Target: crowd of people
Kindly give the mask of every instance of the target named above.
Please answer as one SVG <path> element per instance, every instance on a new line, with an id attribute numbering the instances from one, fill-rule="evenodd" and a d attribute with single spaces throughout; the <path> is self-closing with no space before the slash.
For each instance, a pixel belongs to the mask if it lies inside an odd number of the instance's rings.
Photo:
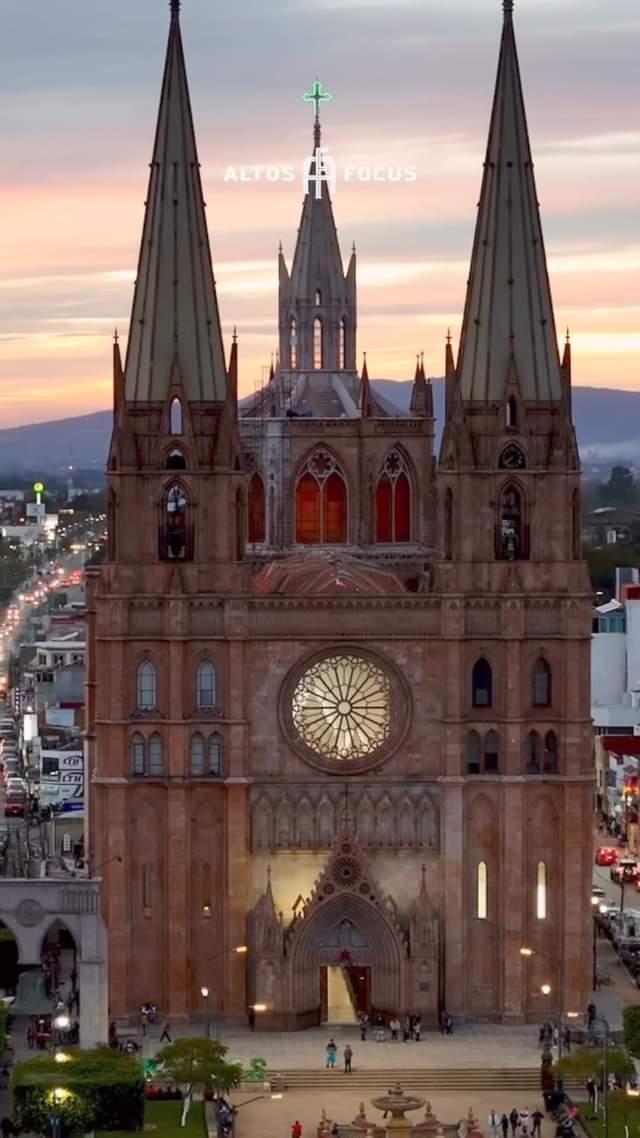
<path id="1" fill-rule="evenodd" d="M 365 1043 L 370 1030 L 376 1042 L 383 1042 L 387 1039 L 394 1041 L 420 1041 L 422 1029 L 422 1020 L 420 1015 L 407 1014 L 401 1022 L 397 1015 L 391 1016 L 387 1023 L 384 1015 L 379 1012 L 362 1012 L 359 1016 L 359 1025 L 361 1040 Z"/>

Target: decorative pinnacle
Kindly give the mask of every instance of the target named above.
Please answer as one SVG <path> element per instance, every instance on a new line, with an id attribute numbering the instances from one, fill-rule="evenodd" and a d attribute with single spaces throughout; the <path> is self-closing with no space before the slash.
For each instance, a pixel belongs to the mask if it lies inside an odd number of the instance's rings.
<path id="1" fill-rule="evenodd" d="M 446 341 L 448 345 L 450 345 L 452 341 L 451 332 L 450 327 L 447 332 L 447 334 Z"/>
<path id="2" fill-rule="evenodd" d="M 567 326 L 566 333 L 566 343 L 570 345 L 571 339 L 570 334 L 570 330 Z"/>
<path id="3" fill-rule="evenodd" d="M 505 16 L 513 14 L 514 0 L 503 0 L 503 9 Z"/>
<path id="4" fill-rule="evenodd" d="M 117 327 L 115 327 L 114 332 L 114 344 L 118 344 L 119 340 L 119 336 Z"/>
<path id="5" fill-rule="evenodd" d="M 233 329 L 232 340 L 233 343 L 237 343 L 237 338 L 238 340 L 237 333 L 237 327 L 234 325 Z"/>
<path id="6" fill-rule="evenodd" d="M 170 0 L 170 8 L 171 14 L 176 16 L 179 15 L 181 3 L 181 0 Z"/>

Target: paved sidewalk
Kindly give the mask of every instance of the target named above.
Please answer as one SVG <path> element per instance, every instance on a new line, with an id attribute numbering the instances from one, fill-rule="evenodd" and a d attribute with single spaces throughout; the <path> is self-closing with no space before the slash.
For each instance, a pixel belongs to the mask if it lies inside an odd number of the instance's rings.
<path id="1" fill-rule="evenodd" d="M 478 1023 L 461 1025 L 452 1036 L 442 1036 L 437 1032 L 425 1033 L 420 1042 L 393 1042 L 377 1043 L 371 1038 L 362 1043 L 357 1027 L 321 1027 L 293 1033 L 257 1032 L 236 1029 L 220 1030 L 219 1037 L 229 1049 L 229 1058 L 246 1062 L 257 1057 L 264 1058 L 270 1070 L 291 1069 L 320 1069 L 324 1067 L 326 1042 L 332 1034 L 340 1053 L 348 1040 L 354 1050 L 354 1065 L 381 1070 L 414 1068 L 426 1066 L 433 1068 L 539 1068 L 538 1026 L 534 1025 L 512 1027 Z M 159 1047 L 160 1027 L 154 1026 L 143 1041 L 145 1058 L 152 1056 Z M 188 1027 L 172 1029 L 173 1038 L 203 1033 L 203 1025 L 192 1025 Z"/>

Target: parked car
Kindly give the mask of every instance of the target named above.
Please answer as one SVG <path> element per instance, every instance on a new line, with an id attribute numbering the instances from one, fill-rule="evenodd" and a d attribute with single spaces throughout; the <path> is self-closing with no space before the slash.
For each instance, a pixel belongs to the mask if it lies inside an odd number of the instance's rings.
<path id="1" fill-rule="evenodd" d="M 640 867 L 635 858 L 623 857 L 618 860 L 615 864 L 611 866 L 610 873 L 611 880 L 619 884 L 623 881 L 626 883 L 634 883 L 640 871 Z"/>
<path id="2" fill-rule="evenodd" d="M 4 811 L 5 817 L 15 816 L 20 817 L 24 817 L 27 804 L 27 797 L 25 791 L 14 791 L 6 795 Z"/>
<path id="3" fill-rule="evenodd" d="M 619 855 L 619 851 L 615 848 L 611 846 L 601 846 L 596 850 L 595 857 L 595 863 L 600 866 L 612 866 L 618 861 Z"/>

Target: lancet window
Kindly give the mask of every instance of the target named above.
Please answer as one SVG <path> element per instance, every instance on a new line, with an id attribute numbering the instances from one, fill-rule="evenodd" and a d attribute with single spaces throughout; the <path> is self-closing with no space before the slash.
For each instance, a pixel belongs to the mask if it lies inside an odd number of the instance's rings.
<path id="1" fill-rule="evenodd" d="M 405 461 L 400 451 L 393 449 L 386 457 L 376 490 L 376 541 L 381 542 L 408 542 L 411 538 L 411 485 Z"/>
<path id="2" fill-rule="evenodd" d="M 327 450 L 319 449 L 310 456 L 298 479 L 295 496 L 296 541 L 301 544 L 338 544 L 346 542 L 348 509 L 346 481 L 334 457 Z"/>

